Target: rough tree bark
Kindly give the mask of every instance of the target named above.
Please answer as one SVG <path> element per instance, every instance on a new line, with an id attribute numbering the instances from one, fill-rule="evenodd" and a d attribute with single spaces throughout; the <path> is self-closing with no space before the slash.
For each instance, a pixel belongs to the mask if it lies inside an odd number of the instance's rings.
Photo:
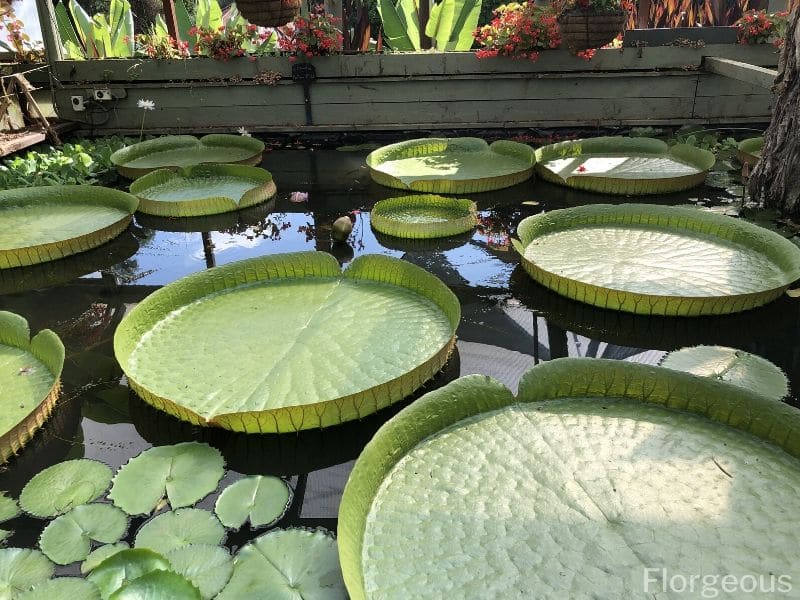
<path id="1" fill-rule="evenodd" d="M 751 197 L 769 207 L 773 207 L 792 217 L 800 217 L 800 7 L 796 7 L 791 14 L 785 42 L 779 62 L 778 73 L 773 89 L 773 110 L 771 122 L 765 134 L 761 159 L 750 176 L 749 189 Z"/>

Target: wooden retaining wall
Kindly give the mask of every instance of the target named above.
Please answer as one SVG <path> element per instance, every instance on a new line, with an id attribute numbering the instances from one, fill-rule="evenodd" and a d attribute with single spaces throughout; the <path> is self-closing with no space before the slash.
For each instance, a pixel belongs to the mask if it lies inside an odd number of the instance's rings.
<path id="1" fill-rule="evenodd" d="M 251 131 L 287 132 L 292 131 L 409 130 L 495 128 L 733 123 L 766 122 L 770 115 L 770 90 L 704 70 L 704 57 L 717 57 L 773 68 L 778 59 L 772 46 L 723 45 L 698 48 L 669 46 L 601 50 L 589 63 L 560 50 L 543 52 L 537 63 L 499 58 L 478 60 L 473 53 L 429 53 L 337 56 L 313 58 L 317 78 L 309 86 L 312 125 L 307 123 L 303 84 L 292 80 L 292 63 L 281 57 L 237 59 L 224 63 L 205 58 L 163 61 L 131 59 L 53 62 L 54 102 L 60 118 L 79 121 L 83 130 L 96 132 L 139 132 L 144 112 L 136 106 L 139 99 L 153 99 L 157 108 L 145 115 L 144 131 L 163 132 L 231 131 L 243 126 Z M 110 89 L 113 100 L 89 103 L 83 112 L 72 111 L 72 96 L 92 98 L 96 89 Z M 266 72 L 277 72 L 283 77 L 275 86 L 258 83 L 257 76 Z"/>

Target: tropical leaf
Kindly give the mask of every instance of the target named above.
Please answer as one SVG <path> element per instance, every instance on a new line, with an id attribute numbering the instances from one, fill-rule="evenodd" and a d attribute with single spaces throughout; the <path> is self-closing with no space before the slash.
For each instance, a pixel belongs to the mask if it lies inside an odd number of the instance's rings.
<path id="1" fill-rule="evenodd" d="M 23 593 L 18 596 L 19 600 L 100 600 L 101 597 L 99 591 L 94 584 L 84 579 L 76 577 L 59 577 L 57 578 L 48 580 L 36 585 L 29 591 Z"/>
<path id="2" fill-rule="evenodd" d="M 112 478 L 111 468 L 98 461 L 87 459 L 76 459 L 55 464 L 45 469 L 33 477 L 24 487 L 19 498 L 21 508 L 31 515 L 42 518 L 51 517 L 66 513 L 75 507 L 89 503 L 98 498 L 107 490 Z"/>
<path id="3" fill-rule="evenodd" d="M 55 563 L 63 565 L 86 559 L 90 552 L 92 541 L 109 544 L 117 542 L 125 534 L 128 524 L 127 517 L 123 511 L 107 504 L 86 504 L 75 508 L 48 524 L 43 531 L 39 543 L 43 553 Z"/>
<path id="4" fill-rule="evenodd" d="M 174 171 L 167 169 L 159 169 L 137 179 L 130 186 L 130 192 L 140 198 L 139 211 L 157 216 L 180 217 L 191 217 L 216 214 L 238 210 L 263 202 L 275 196 L 276 188 L 270 173 L 262 168 L 243 165 L 197 165 Z"/>
<path id="5" fill-rule="evenodd" d="M 202 600 L 199 590 L 186 579 L 174 572 L 158 570 L 146 574 L 132 581 L 113 593 L 108 600 L 160 600 L 168 598 L 170 600 Z"/>
<path id="6" fill-rule="evenodd" d="M 170 563 L 166 558 L 150 550 L 144 549 L 130 549 L 120 551 L 105 560 L 88 574 L 87 579 L 97 586 L 102 598 L 106 600 L 116 591 L 142 576 L 154 571 L 166 571 L 170 569 Z"/>
<path id="7" fill-rule="evenodd" d="M 759 356 L 733 348 L 717 346 L 697 346 L 673 351 L 666 355 L 660 365 L 670 369 L 688 372 L 699 376 L 712 378 L 745 388 L 755 393 L 777 400 L 785 399 L 789 392 L 789 382 L 784 372 L 773 363 Z"/>
<path id="8" fill-rule="evenodd" d="M 193 27 L 193 22 L 187 10 L 183 0 L 174 1 L 176 19 L 178 31 L 178 34 L 181 40 L 188 42 L 191 38 L 189 31 Z"/>
<path id="9" fill-rule="evenodd" d="M 201 27 L 210 29 L 216 31 L 223 26 L 222 12 L 219 3 L 215 0 L 197 0 L 195 11 L 195 24 L 198 28 Z"/>
<path id="10" fill-rule="evenodd" d="M 376 5 L 382 21 L 384 38 L 389 47 L 397 51 L 414 51 L 421 49 L 417 11 L 412 0 L 400 0 L 397 4 L 392 0 L 378 0 Z"/>
<path id="11" fill-rule="evenodd" d="M 689 208 L 630 204 L 626 205 L 593 205 L 553 211 L 526 218 L 518 226 L 519 241 L 514 245 L 522 254 L 522 265 L 534 280 L 564 296 L 608 309 L 651 315 L 686 316 L 735 313 L 765 304 L 780 296 L 800 275 L 800 248 L 777 234 L 747 222 Z"/>
<path id="12" fill-rule="evenodd" d="M 28 323 L 23 317 L 6 311 L 0 311 L 0 408 L 0 463 L 20 450 L 49 416 L 57 400 L 60 388 L 60 378 L 64 362 L 65 351 L 61 341 L 51 330 L 43 330 L 31 339 Z"/>
<path id="13" fill-rule="evenodd" d="M 87 57 L 97 58 L 99 56 L 94 43 L 94 28 L 92 19 L 75 0 L 68 0 L 68 9 L 76 28 L 77 35 L 85 51 Z"/>
<path id="14" fill-rule="evenodd" d="M 439 279 L 402 260 L 376 255 L 357 257 L 343 273 L 333 255 L 310 252 L 260 257 L 230 264 L 181 279 L 150 296 L 127 314 L 115 333 L 115 353 L 133 389 L 149 403 L 184 420 L 201 425 L 213 425 L 239 431 L 278 432 L 323 427 L 362 417 L 409 395 L 443 366 L 452 348 L 461 310 L 455 297 Z M 245 345 L 237 327 L 238 322 L 249 332 Z M 190 367 L 192 376 L 176 378 L 176 373 Z"/>
<path id="15" fill-rule="evenodd" d="M 224 473 L 224 462 L 219 451 L 206 444 L 197 442 L 186 442 L 174 445 L 154 447 L 143 452 L 122 466 L 114 478 L 109 497 L 115 505 L 131 515 L 147 514 L 154 510 L 165 496 L 173 508 L 190 506 L 215 490 Z"/>
<path id="16" fill-rule="evenodd" d="M 42 553 L 36 550 L 15 548 L 0 549 L 0 596 L 12 600 L 19 598 L 21 594 L 30 590 L 35 586 L 42 584 L 52 577 L 55 567 Z"/>
<path id="17" fill-rule="evenodd" d="M 111 55 L 120 58 L 130 57 L 134 55 L 135 43 L 133 14 L 130 4 L 127 0 L 111 0 L 109 10 L 109 30 Z M 180 0 L 175 4 L 183 4 Z"/>
<path id="18" fill-rule="evenodd" d="M 80 568 L 81 574 L 86 575 L 107 559 L 121 551 L 129 549 L 129 545 L 125 542 L 118 542 L 116 543 L 103 545 L 92 551 L 82 563 Z"/>
<path id="19" fill-rule="evenodd" d="M 236 556 L 233 573 L 228 584 L 217 597 L 218 600 L 257 600 L 282 597 L 315 600 L 340 600 L 346 597 L 339 564 L 336 541 L 330 534 L 321 530 L 287 529 L 271 531 L 257 538 L 243 547 Z"/>
<path id="20" fill-rule="evenodd" d="M 198 138 L 187 135 L 163 136 L 158 138 L 137 143 L 117 150 L 111 156 L 111 161 L 122 175 L 129 178 L 139 177 L 157 169 L 167 168 L 174 169 L 207 163 L 228 163 L 252 165 L 259 164 L 265 146 L 263 142 L 252 137 L 223 134 L 211 134 Z"/>
<path id="21" fill-rule="evenodd" d="M 134 544 L 136 548 L 146 548 L 165 555 L 174 550 L 192 544 L 218 545 L 225 539 L 225 529 L 214 514 L 207 510 L 192 508 L 184 508 L 163 513 L 156 516 L 141 527 L 138 532 Z"/>
<path id="22" fill-rule="evenodd" d="M 470 231 L 477 225 L 477 206 L 472 200 L 450 198 L 434 195 L 413 195 L 382 200 L 376 203 L 370 214 L 370 221 L 373 228 L 380 233 L 402 238 L 425 239 L 451 236 Z"/>
<path id="23" fill-rule="evenodd" d="M 432 6 L 425 33 L 435 41 L 435 47 L 442 51 L 460 51 L 469 50 L 474 42 L 473 33 L 477 27 L 481 9 L 481 0 L 443 0 Z"/>
<path id="24" fill-rule="evenodd" d="M 406 141 L 385 146 L 369 154 L 366 160 L 373 180 L 388 187 L 440 194 L 454 194 L 484 192 L 508 187 L 529 179 L 533 173 L 534 159 L 533 149 L 526 145 L 506 140 L 497 141 L 489 145 L 480 138 L 429 138 Z"/>
<path id="25" fill-rule="evenodd" d="M 255 528 L 272 525 L 282 518 L 291 504 L 292 498 L 292 491 L 288 484 L 282 479 L 277 477 L 257 475 L 243 478 L 235 482 L 223 490 L 215 503 L 215 512 L 220 521 L 225 527 L 237 529 L 243 526 L 246 521 L 250 521 L 251 527 Z"/>
<path id="26" fill-rule="evenodd" d="M 203 544 L 192 544 L 171 551 L 167 556 L 173 570 L 191 582 L 200 592 L 202 597 L 206 600 L 213 598 L 222 590 L 229 580 L 233 569 L 233 560 L 226 549 L 218 546 Z"/>
<path id="27" fill-rule="evenodd" d="M 0 269 L 31 265 L 54 260 L 94 248 L 117 236 L 126 229 L 138 204 L 138 200 L 128 193 L 99 186 L 65 185 L 32 187 L 0 191 L 0 218 L 4 226 L 0 229 Z"/>
<path id="28" fill-rule="evenodd" d="M 67 48 L 71 58 L 82 59 L 86 57 L 81 43 L 69 17 L 66 5 L 61 2 L 54 5 L 54 12 L 60 38 Z M 77 53 L 77 57 L 72 55 Z M 71 49 L 71 45 L 75 50 Z"/>
<path id="29" fill-rule="evenodd" d="M 686 144 L 677 144 L 670 147 L 664 141 L 643 137 L 600 137 L 562 142 L 536 149 L 537 172 L 544 179 L 551 182 L 587 191 L 611 194 L 634 195 L 654 194 L 681 191 L 702 184 L 715 161 L 714 153 Z"/>
<path id="30" fill-rule="evenodd" d="M 799 573 L 794 551 L 798 529 L 792 522 L 785 533 L 776 533 L 774 506 L 791 515 L 800 509 L 800 410 L 729 384 L 667 369 L 623 361 L 592 359 L 559 359 L 536 366 L 522 377 L 517 398 L 498 381 L 484 376 L 467 376 L 423 396 L 386 423 L 366 446 L 353 468 L 342 498 L 338 523 L 342 567 L 350 598 L 436 598 L 591 597 L 600 588 L 605 596 L 619 598 L 641 597 L 641 580 L 630 577 L 643 564 L 670 565 L 679 572 L 690 572 L 702 564 L 722 564 L 737 572 L 783 572 L 793 580 Z M 685 549 L 702 547 L 702 555 Z"/>

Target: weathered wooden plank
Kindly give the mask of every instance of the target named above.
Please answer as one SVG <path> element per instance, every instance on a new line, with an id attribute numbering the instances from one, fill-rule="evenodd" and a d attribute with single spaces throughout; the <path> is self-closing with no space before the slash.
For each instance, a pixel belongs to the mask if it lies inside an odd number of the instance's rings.
<path id="1" fill-rule="evenodd" d="M 770 91 L 762 87 L 721 76 L 703 71 L 699 73 L 699 80 L 696 95 L 700 97 L 734 96 L 745 95 L 762 95 L 769 98 Z"/>
<path id="2" fill-rule="evenodd" d="M 724 58 L 707 56 L 704 60 L 703 65 L 706 71 L 764 88 L 770 89 L 774 83 L 777 74 L 776 70 L 762 67 L 734 60 Z"/>
<path id="3" fill-rule="evenodd" d="M 759 117 L 765 122 L 770 121 L 769 101 L 762 95 L 743 95 L 739 96 L 730 96 L 697 98 L 693 116 L 697 118 L 717 121 L 721 120 L 725 121 L 727 116 L 735 116 L 740 118 Z"/>

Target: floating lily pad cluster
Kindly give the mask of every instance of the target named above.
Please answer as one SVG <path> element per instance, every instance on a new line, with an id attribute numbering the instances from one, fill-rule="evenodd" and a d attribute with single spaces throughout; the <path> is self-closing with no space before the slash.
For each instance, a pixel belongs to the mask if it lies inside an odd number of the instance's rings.
<path id="1" fill-rule="evenodd" d="M 281 520 L 292 503 L 292 489 L 283 478 L 257 475 L 241 478 L 220 492 L 213 512 L 193 506 L 216 490 L 226 471 L 219 451 L 201 442 L 188 442 L 169 446 L 154 447 L 131 459 L 114 474 L 105 464 L 85 458 L 52 465 L 32 478 L 20 493 L 19 508 L 30 516 L 50 520 L 43 529 L 37 550 L 13 548 L 0 549 L 0 593 L 9 600 L 68 598 L 75 600 L 141 600 L 152 598 L 195 600 L 281 597 L 291 589 L 305 597 L 344 598 L 344 593 L 335 538 L 325 530 L 271 529 L 242 547 L 233 557 L 223 544 L 229 530 L 240 530 L 248 521 L 252 530 L 271 528 Z M 0 495 L 0 521 L 13 517 L 20 511 L 13 499 Z M 79 563 L 83 577 L 53 577 L 55 566 Z M 130 517 L 150 517 L 134 532 L 128 532 Z"/>

